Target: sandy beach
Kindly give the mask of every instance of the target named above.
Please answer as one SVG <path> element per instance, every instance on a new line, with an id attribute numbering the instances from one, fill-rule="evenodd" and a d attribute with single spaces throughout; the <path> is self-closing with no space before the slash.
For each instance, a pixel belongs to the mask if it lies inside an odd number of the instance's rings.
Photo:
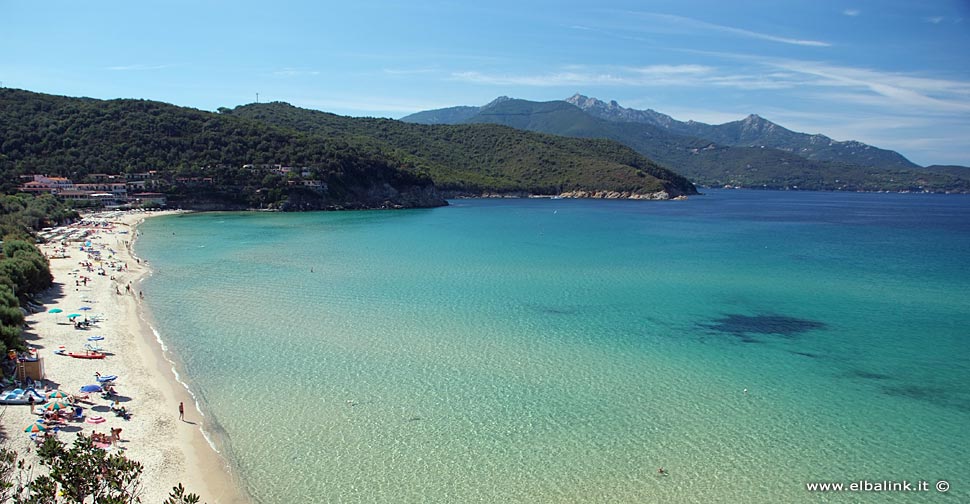
<path id="1" fill-rule="evenodd" d="M 43 361 L 46 385 L 76 395 L 84 385 L 95 383 L 95 373 L 119 375 L 115 388 L 120 404 L 132 413 L 128 421 L 111 412 L 111 402 L 96 394 L 89 395 L 90 404 L 82 404 L 86 418 L 103 417 L 102 423 L 70 422 L 57 434 L 61 441 L 71 444 L 77 433 L 110 433 L 113 428 L 122 428 L 121 440 L 113 450 L 123 450 L 126 456 L 143 464 L 141 502 L 161 503 L 178 482 L 209 503 L 243 503 L 248 501 L 232 478 L 227 462 L 211 447 L 203 435 L 204 419 L 185 387 L 177 381 L 172 365 L 147 322 L 150 318 L 140 298 L 140 282 L 150 269 L 130 252 L 130 246 L 135 236 L 135 226 L 146 218 L 164 212 L 113 212 L 87 216 L 87 220 L 106 222 L 104 226 L 77 226 L 55 230 L 61 236 L 40 247 L 50 259 L 55 285 L 43 294 L 44 311 L 29 315 L 25 339 Z M 34 444 L 23 428 L 38 418 L 27 406 L 1 406 L 0 422 L 6 435 L 1 443 L 36 465 L 36 456 L 28 451 Z M 60 348 L 70 352 L 85 352 L 85 344 L 99 344 L 108 355 L 100 360 L 73 358 L 53 353 Z M 72 312 L 97 322 L 84 329 L 77 329 L 67 318 Z M 67 233 L 81 234 L 77 229 L 90 231 L 83 241 L 60 241 Z M 185 421 L 179 419 L 179 402 L 185 405 Z M 102 336 L 103 340 L 88 342 L 90 336 Z M 61 313 L 48 313 L 53 308 L 62 309 Z M 82 250 L 87 239 L 92 244 Z"/>

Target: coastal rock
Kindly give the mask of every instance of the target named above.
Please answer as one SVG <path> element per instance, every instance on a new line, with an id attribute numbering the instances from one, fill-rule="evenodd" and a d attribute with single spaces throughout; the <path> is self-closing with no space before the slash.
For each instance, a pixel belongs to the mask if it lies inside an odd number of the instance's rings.
<path id="1" fill-rule="evenodd" d="M 646 194 L 627 191 L 594 191 L 578 190 L 574 191 L 563 192 L 559 196 L 563 198 L 611 199 L 651 200 L 670 200 L 671 196 L 668 192 L 663 190 L 652 193 L 646 193 Z"/>
<path id="2" fill-rule="evenodd" d="M 287 211 L 374 209 L 428 208 L 448 205 L 433 184 L 403 184 L 395 185 L 385 182 L 366 186 L 349 187 L 337 194 L 332 191 L 318 191 L 295 189 L 288 193 L 286 201 L 281 205 L 280 210 Z"/>

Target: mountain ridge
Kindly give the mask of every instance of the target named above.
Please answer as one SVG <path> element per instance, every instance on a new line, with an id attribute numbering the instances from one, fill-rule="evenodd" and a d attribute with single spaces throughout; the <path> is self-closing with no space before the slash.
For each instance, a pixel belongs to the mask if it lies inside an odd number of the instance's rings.
<path id="1" fill-rule="evenodd" d="M 878 168 L 909 169 L 919 167 L 898 153 L 853 140 L 837 141 L 822 134 L 811 134 L 795 132 L 755 114 L 751 114 L 740 120 L 714 125 L 691 120 L 685 123 L 651 109 L 639 110 L 622 107 L 615 101 L 606 102 L 577 93 L 565 100 L 594 116 L 613 121 L 640 122 L 657 125 L 678 133 L 705 139 L 726 146 L 767 147 L 788 151 L 811 160 L 842 162 L 859 166 Z"/>
<path id="2" fill-rule="evenodd" d="M 648 122 L 609 120 L 598 117 L 565 100 L 542 102 L 504 98 L 478 108 L 478 113 L 470 116 L 471 109 L 466 109 L 459 124 L 494 123 L 533 131 L 584 138 L 608 138 L 624 144 L 667 167 L 685 175 L 699 185 L 717 187 L 724 186 L 775 189 L 918 192 L 970 192 L 970 177 L 951 171 L 936 171 L 917 167 L 902 169 L 874 168 L 833 160 L 810 159 L 787 150 L 758 145 L 725 145 L 703 138 L 679 133 L 670 128 Z M 735 136 L 745 134 L 749 137 L 766 132 L 789 131 L 752 113 L 743 120 L 727 124 L 736 130 Z M 656 111 L 637 111 L 620 107 L 615 101 L 608 104 L 578 95 L 579 98 L 632 117 L 647 114 L 660 123 L 684 124 Z M 421 112 L 404 117 L 402 121 L 436 121 L 447 115 L 449 108 Z M 810 136 L 816 142 L 831 140 L 822 136 Z"/>

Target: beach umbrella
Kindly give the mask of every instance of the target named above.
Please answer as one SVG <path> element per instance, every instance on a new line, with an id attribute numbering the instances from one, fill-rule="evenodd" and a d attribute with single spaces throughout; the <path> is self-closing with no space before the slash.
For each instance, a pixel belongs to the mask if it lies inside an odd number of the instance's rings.
<path id="1" fill-rule="evenodd" d="M 69 395 L 61 391 L 57 390 L 50 392 L 46 395 L 47 399 L 65 399 L 69 397 Z"/>
<path id="2" fill-rule="evenodd" d="M 89 341 L 99 341 L 104 339 L 104 337 L 103 336 L 95 335 L 96 336 L 91 336 L 86 339 Z"/>
<path id="3" fill-rule="evenodd" d="M 81 316 L 81 314 L 73 313 L 71 314 L 70 314 L 66 317 L 70 320 L 74 320 L 73 319 Z"/>
<path id="4" fill-rule="evenodd" d="M 59 401 L 55 400 L 50 402 L 43 405 L 43 408 L 48 411 L 56 411 L 65 410 L 71 408 L 71 406 L 63 401 Z"/>
<path id="5" fill-rule="evenodd" d="M 48 313 L 54 313 L 54 314 L 63 312 L 63 310 L 59 308 L 53 308 L 49 310 L 48 309 Z"/>
<path id="6" fill-rule="evenodd" d="M 87 306 L 83 306 L 79 308 L 79 311 L 88 311 L 92 309 L 91 307 Z"/>
<path id="7" fill-rule="evenodd" d="M 24 429 L 24 432 L 31 433 L 36 433 L 43 432 L 47 430 L 44 426 L 38 423 L 32 423 Z"/>
<path id="8" fill-rule="evenodd" d="M 90 385 L 85 385 L 80 388 L 81 392 L 88 392 L 86 393 L 95 392 L 101 392 L 103 388 L 99 385 L 95 384 L 88 384 Z"/>
<path id="9" fill-rule="evenodd" d="M 117 380 L 118 376 L 116 375 L 103 375 L 95 377 L 98 382 L 103 384 L 107 382 L 111 382 Z"/>

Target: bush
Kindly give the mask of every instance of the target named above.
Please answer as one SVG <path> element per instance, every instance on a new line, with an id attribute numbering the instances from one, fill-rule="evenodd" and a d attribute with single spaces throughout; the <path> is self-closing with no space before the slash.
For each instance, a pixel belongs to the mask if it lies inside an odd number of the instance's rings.
<path id="1" fill-rule="evenodd" d="M 41 465 L 48 467 L 48 474 L 32 477 L 32 468 L 20 459 L 15 451 L 4 449 L 0 450 L 0 502 L 12 502 L 16 504 L 49 503 L 68 503 L 81 504 L 87 502 L 102 504 L 130 504 L 140 502 L 140 477 L 143 471 L 143 465 L 119 453 L 109 454 L 104 450 L 95 447 L 91 438 L 78 434 L 70 449 L 55 438 L 48 438 L 37 450 Z M 164 504 L 197 504 L 200 500 L 198 496 L 188 492 L 179 484 L 172 489 Z"/>

